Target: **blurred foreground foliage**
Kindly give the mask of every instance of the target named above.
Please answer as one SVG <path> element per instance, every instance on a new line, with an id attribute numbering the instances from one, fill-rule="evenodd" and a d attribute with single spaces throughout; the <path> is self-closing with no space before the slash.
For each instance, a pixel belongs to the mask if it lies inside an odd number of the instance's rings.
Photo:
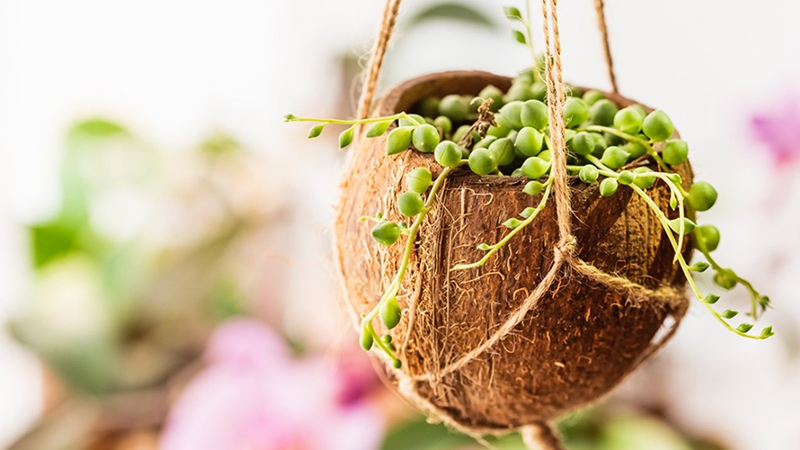
<path id="1" fill-rule="evenodd" d="M 598 407 L 569 415 L 559 423 L 559 429 L 567 449 L 576 450 L 725 450 L 725 447 L 705 439 L 691 438 L 677 429 L 664 418 L 656 414 L 628 406 L 613 405 Z M 430 424 L 423 415 L 399 425 L 389 431 L 380 450 L 406 450 L 412 448 L 416 450 L 477 450 L 486 448 L 476 443 L 472 438 L 450 431 L 443 424 Z M 489 438 L 487 442 L 497 450 L 528 450 L 519 435 L 511 435 L 500 439 Z"/>
<path id="2" fill-rule="evenodd" d="M 34 277 L 29 301 L 8 325 L 13 337 L 38 355 L 63 386 L 55 387 L 61 394 L 51 415 L 28 436 L 33 441 L 18 448 L 87 448 L 81 444 L 98 424 L 98 417 L 106 415 L 105 427 L 125 426 L 124 421 L 141 421 L 136 409 L 145 406 L 144 417 L 156 425 L 166 412 L 167 383 L 182 371 L 191 370 L 215 324 L 247 311 L 247 294 L 241 265 L 249 262 L 241 256 L 249 246 L 263 242 L 280 206 L 261 178 L 258 158 L 242 149 L 231 136 L 216 134 L 189 151 L 160 152 L 136 137 L 125 127 L 107 119 L 91 119 L 75 125 L 67 135 L 60 173 L 61 204 L 50 219 L 29 225 L 30 256 Z M 54 433 L 60 436 L 55 447 L 37 440 Z M 72 421 L 72 426 L 59 425 L 59 414 Z M 90 408 L 81 398 L 99 398 Z"/>

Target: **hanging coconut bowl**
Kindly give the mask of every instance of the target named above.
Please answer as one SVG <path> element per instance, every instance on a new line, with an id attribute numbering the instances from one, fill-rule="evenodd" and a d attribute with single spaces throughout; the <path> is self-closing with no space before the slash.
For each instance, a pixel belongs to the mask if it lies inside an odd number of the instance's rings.
<path id="1" fill-rule="evenodd" d="M 404 311 L 400 324 L 390 332 L 402 365 L 401 369 L 386 368 L 389 377 L 412 402 L 459 428 L 469 430 L 507 430 L 550 420 L 607 394 L 670 337 L 686 310 L 685 279 L 673 262 L 674 252 L 655 215 L 631 189 L 622 188 L 612 197 L 601 197 L 597 183 L 587 185 L 571 178 L 572 229 L 575 240 L 569 260 L 558 269 L 551 284 L 540 286 L 558 253 L 557 209 L 552 204 L 482 267 L 460 271 L 450 270 L 457 264 L 478 261 L 484 254 L 477 245 L 497 242 L 509 231 L 499 224 L 540 200 L 521 192 L 527 180 L 521 177 L 479 176 L 462 167 L 450 175 L 422 225 L 398 299 Z M 357 220 L 380 211 L 391 220 L 402 220 L 394 203 L 398 193 L 405 191 L 404 174 L 424 165 L 436 176 L 442 169 L 431 155 L 409 150 L 393 157 L 385 154 L 386 135 L 371 139 L 360 138 L 349 154 L 335 226 L 336 253 L 346 299 L 357 321 L 374 307 L 400 265 L 402 246 L 382 247 L 369 237 L 369 225 Z M 376 107 L 375 116 L 386 116 L 408 110 L 425 97 L 453 94 L 474 95 L 490 84 L 507 91 L 512 79 L 481 72 L 458 71 L 433 74 L 414 79 L 390 90 Z M 656 204 L 672 218 L 678 215 L 669 208 L 669 190 L 660 180 L 648 192 Z M 693 176 L 688 162 L 674 168 L 688 188 Z M 621 108 L 637 103 L 613 93 L 604 94 Z M 658 167 L 645 156 L 628 165 Z M 688 241 L 683 250 L 688 259 L 691 250 Z"/>

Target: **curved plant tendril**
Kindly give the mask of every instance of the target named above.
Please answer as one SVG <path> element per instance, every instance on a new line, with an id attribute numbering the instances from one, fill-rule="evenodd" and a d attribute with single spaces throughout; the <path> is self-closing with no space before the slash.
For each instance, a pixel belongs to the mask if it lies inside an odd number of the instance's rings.
<path id="1" fill-rule="evenodd" d="M 721 267 L 706 249 L 698 249 L 704 256 L 707 261 L 714 270 L 718 272 L 723 272 L 735 279 L 737 283 L 743 285 L 748 291 L 750 296 L 751 306 L 749 314 L 755 319 L 759 319 L 759 311 L 764 312 L 767 308 L 771 307 L 771 303 L 769 297 L 761 293 L 755 289 L 752 283 L 736 274 L 732 269 Z"/>
<path id="2" fill-rule="evenodd" d="M 733 318 L 735 314 L 725 317 L 714 309 L 712 305 L 719 300 L 719 296 L 712 294 L 703 295 L 699 289 L 692 274 L 692 268 L 686 261 L 681 252 L 682 248 L 681 240 L 676 240 L 673 233 L 678 234 L 681 238 L 684 233 L 684 220 L 679 221 L 681 225 L 677 233 L 670 224 L 670 221 L 664 213 L 645 191 L 634 184 L 630 184 L 630 188 L 645 201 L 648 206 L 656 215 L 675 252 L 677 261 L 697 299 L 701 301 L 715 318 L 729 330 L 740 336 L 756 340 L 765 339 L 774 334 L 771 326 L 765 327 L 759 335 L 749 334 L 752 324 L 744 323 L 735 328 L 727 320 Z M 682 206 L 683 200 L 682 189 L 679 189 L 670 175 L 675 174 L 666 174 L 648 173 L 649 177 L 655 175 L 667 183 L 673 193 L 678 199 L 678 204 Z M 607 178 L 619 179 L 620 174 L 608 168 L 595 158 L 590 156 L 587 159 L 600 169 L 599 173 Z M 580 170 L 580 166 L 568 166 L 569 170 L 573 172 Z M 746 285 L 759 296 L 750 283 L 745 281 Z M 704 252 L 705 258 L 710 259 L 708 252 Z M 728 309 L 724 314 L 735 313 Z M 715 261 L 711 266 L 719 268 Z"/>
<path id="3" fill-rule="evenodd" d="M 492 256 L 509 242 L 512 238 L 535 220 L 538 215 L 545 207 L 551 192 L 553 178 L 552 173 L 543 185 L 546 187 L 539 204 L 531 211 L 526 210 L 521 214 L 523 217 L 527 216 L 525 220 L 515 225 L 509 233 L 499 241 L 493 245 L 481 244 L 477 248 L 488 251 L 481 259 L 473 263 L 465 264 L 458 264 L 451 268 L 451 271 L 465 270 L 480 267 L 486 264 Z"/>
<path id="4" fill-rule="evenodd" d="M 397 296 L 404 280 L 420 228 L 426 216 L 433 208 L 438 193 L 448 176 L 458 167 L 469 164 L 468 160 L 464 159 L 458 146 L 450 141 L 443 141 L 456 148 L 441 161 L 450 161 L 435 180 L 431 180 L 431 173 L 425 169 L 427 181 L 419 179 L 414 180 L 417 192 L 408 192 L 398 197 L 397 205 L 401 213 L 415 219 L 409 227 L 404 221 L 398 224 L 387 221 L 380 212 L 373 217 L 365 216 L 358 220 L 364 222 L 369 221 L 376 224 L 372 231 L 373 238 L 382 245 L 393 245 L 402 235 L 407 238 L 399 268 L 392 281 L 373 309 L 361 318 L 361 344 L 367 350 L 376 348 L 392 361 L 394 367 L 401 367 L 389 334 L 380 336 L 374 328 L 374 319 L 379 316 L 389 330 L 399 322 L 401 313 L 397 300 Z M 284 117 L 287 122 L 312 122 L 317 124 L 310 129 L 308 137 L 313 138 L 319 136 L 327 124 L 350 125 L 339 137 L 340 147 L 345 148 L 352 140 L 352 135 L 355 125 L 374 124 L 366 133 L 366 137 L 377 137 L 387 132 L 391 124 L 398 120 L 400 126 L 390 131 L 387 143 L 387 153 L 391 155 L 406 150 L 410 147 L 413 133 L 415 147 L 437 147 L 442 136 L 446 134 L 443 129 L 433 127 L 418 116 L 402 112 L 395 115 L 358 120 L 347 120 L 299 117 L 290 114 Z M 484 138 L 489 127 L 496 125 L 491 109 L 492 99 L 481 100 L 476 114 L 468 117 L 477 117 L 477 121 L 464 131 L 459 141 L 459 146 L 468 147 L 472 145 L 475 135 Z M 400 130 L 401 137 L 393 140 L 392 133 L 404 127 L 410 128 L 406 131 Z M 431 188 L 423 201 L 420 195 Z M 417 136 L 415 132 L 429 126 Z M 454 161 L 452 152 L 456 152 Z"/>
<path id="5" fill-rule="evenodd" d="M 415 220 L 408 229 L 406 244 L 398 271 L 387 289 L 373 309 L 362 318 L 361 326 L 364 331 L 372 334 L 375 341 L 379 343 L 380 339 L 374 329 L 372 322 L 378 315 L 380 310 L 386 303 L 389 299 L 396 298 L 405 276 L 416 241 L 417 236 L 422 222 L 428 213 L 433 207 L 437 193 L 447 177 L 455 168 L 449 167 L 443 170 L 436 179 L 429 193 L 423 209 L 417 216 Z M 398 361 L 394 354 L 390 349 L 380 347 L 392 361 Z"/>

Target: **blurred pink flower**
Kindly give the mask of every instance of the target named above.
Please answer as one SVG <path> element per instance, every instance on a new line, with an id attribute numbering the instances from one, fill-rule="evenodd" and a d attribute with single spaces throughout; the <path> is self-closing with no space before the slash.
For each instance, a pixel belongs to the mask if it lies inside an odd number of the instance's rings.
<path id="1" fill-rule="evenodd" d="M 285 343 L 267 327 L 255 320 L 239 319 L 221 325 L 208 344 L 206 355 L 209 365 L 188 386 L 171 410 L 161 438 L 160 450 L 372 450 L 378 448 L 383 435 L 384 425 L 381 413 L 363 398 L 366 391 L 375 385 L 375 377 L 365 359 L 350 360 L 339 368 L 327 367 L 319 357 L 312 356 L 293 360 Z"/>
<path id="2" fill-rule="evenodd" d="M 751 119 L 751 128 L 756 139 L 763 143 L 770 152 L 778 165 L 785 165 L 791 163 L 800 156 L 800 97 L 794 95 L 786 98 L 780 103 L 775 105 L 770 111 L 753 115 Z"/>

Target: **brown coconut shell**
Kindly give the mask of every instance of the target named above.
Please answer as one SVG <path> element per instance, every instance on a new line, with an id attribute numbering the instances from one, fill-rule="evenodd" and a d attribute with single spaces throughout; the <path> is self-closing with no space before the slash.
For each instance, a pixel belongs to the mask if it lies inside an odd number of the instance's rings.
<path id="1" fill-rule="evenodd" d="M 496 242 L 508 232 L 500 223 L 540 201 L 521 192 L 527 180 L 517 177 L 477 176 L 463 166 L 451 174 L 421 228 L 398 299 L 405 312 L 399 325 L 391 331 L 403 368 L 387 370 L 390 379 L 400 384 L 402 394 L 423 408 L 463 430 L 507 430 L 549 420 L 604 396 L 662 343 L 656 336 L 668 321 L 675 327 L 685 311 L 685 280 L 673 260 L 674 252 L 655 216 L 633 191 L 622 186 L 613 197 L 600 197 L 597 182 L 590 186 L 570 179 L 573 235 L 577 238 L 576 260 L 585 265 L 563 264 L 556 279 L 519 324 L 490 347 L 464 362 L 464 356 L 483 343 L 515 313 L 540 283 L 552 265 L 559 236 L 553 197 L 538 218 L 481 268 L 451 272 L 453 265 L 477 261 L 485 254 L 476 245 Z M 349 155 L 335 227 L 337 259 L 347 300 L 357 321 L 374 307 L 399 267 L 404 241 L 386 249 L 369 237 L 370 225 L 357 219 L 382 211 L 390 220 L 402 220 L 394 204 L 397 194 L 406 191 L 404 174 L 419 166 L 428 167 L 436 176 L 441 170 L 431 155 L 409 150 L 393 157 L 385 156 L 385 137 L 360 139 Z M 476 94 L 490 83 L 506 91 L 511 79 L 481 72 L 446 72 L 416 78 L 390 90 L 376 108 L 376 115 L 383 116 L 410 109 L 416 102 L 430 95 Z M 657 204 L 672 217 L 667 186 L 660 180 L 649 192 Z M 693 175 L 688 163 L 676 168 L 688 185 Z M 623 107 L 637 102 L 606 92 L 606 96 Z M 655 165 L 644 157 L 631 165 Z"/>

